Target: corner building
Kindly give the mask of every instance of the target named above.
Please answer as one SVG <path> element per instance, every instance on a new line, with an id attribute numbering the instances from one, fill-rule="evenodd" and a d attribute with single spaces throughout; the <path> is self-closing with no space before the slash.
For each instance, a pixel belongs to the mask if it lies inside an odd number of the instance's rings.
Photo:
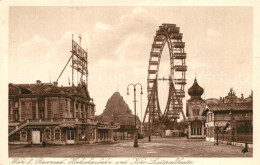
<path id="1" fill-rule="evenodd" d="M 95 114 L 95 105 L 92 98 L 90 96 L 85 83 L 83 82 L 77 86 L 59 87 L 57 83 L 42 83 L 38 80 L 35 84 L 9 84 L 9 144 L 40 144 L 45 141 L 48 144 L 70 144 L 89 143 L 101 140 L 102 135 L 105 134 L 111 139 L 114 128 L 107 128 L 109 127 L 94 120 Z"/>

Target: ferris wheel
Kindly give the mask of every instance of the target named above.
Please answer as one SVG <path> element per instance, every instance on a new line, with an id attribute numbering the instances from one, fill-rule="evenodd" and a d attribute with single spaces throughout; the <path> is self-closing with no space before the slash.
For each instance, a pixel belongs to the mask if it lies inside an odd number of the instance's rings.
<path id="1" fill-rule="evenodd" d="M 186 76 L 187 67 L 185 61 L 187 55 L 184 50 L 185 46 L 185 42 L 182 41 L 183 34 L 180 32 L 180 28 L 173 24 L 162 24 L 156 32 L 151 49 L 150 54 L 148 69 L 147 86 L 148 102 L 143 122 L 144 123 L 147 115 L 149 118 L 149 122 L 151 122 L 153 127 L 158 127 L 159 124 L 167 125 L 167 123 L 176 122 L 180 117 L 181 112 L 185 120 L 185 116 L 183 112 L 183 104 L 182 100 L 185 96 L 184 88 L 186 84 Z M 163 78 L 159 77 L 159 67 L 162 54 L 164 48 L 167 42 L 168 47 L 170 59 L 170 76 L 167 78 Z M 164 80 L 169 81 L 169 90 L 167 103 L 163 114 L 160 108 L 158 94 L 158 80 Z"/>

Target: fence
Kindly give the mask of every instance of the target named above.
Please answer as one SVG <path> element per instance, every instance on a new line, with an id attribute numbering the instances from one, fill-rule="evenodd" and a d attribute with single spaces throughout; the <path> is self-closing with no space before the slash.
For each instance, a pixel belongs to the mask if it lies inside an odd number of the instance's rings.
<path id="1" fill-rule="evenodd" d="M 243 143 L 247 142 L 248 143 L 253 143 L 253 135 L 251 134 L 243 134 L 231 135 L 226 133 L 222 134 L 224 133 L 218 133 L 218 140 L 221 141 L 236 142 Z M 217 134 L 215 134 L 215 141 L 217 138 Z"/>

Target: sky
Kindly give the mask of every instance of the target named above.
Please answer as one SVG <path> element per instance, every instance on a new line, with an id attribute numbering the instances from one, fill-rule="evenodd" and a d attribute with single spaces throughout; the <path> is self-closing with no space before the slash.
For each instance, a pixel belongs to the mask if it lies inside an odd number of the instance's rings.
<path id="1" fill-rule="evenodd" d="M 81 46 L 87 49 L 89 57 L 89 92 L 96 105 L 96 115 L 101 114 L 105 108 L 107 100 L 118 90 L 132 111 L 134 110 L 133 97 L 133 89 L 130 87 L 130 96 L 126 95 L 128 83 L 141 83 L 143 87 L 142 106 L 140 101 L 139 88 L 137 90 L 137 113 L 140 117 L 142 108 L 142 114 L 144 114 L 147 102 L 146 79 L 151 46 L 156 31 L 162 23 L 170 23 L 177 24 L 183 34 L 183 40 L 186 44 L 185 49 L 187 56 L 186 62 L 188 67 L 186 74 L 187 79 L 186 92 L 192 85 L 196 74 L 199 85 L 205 89 L 203 98 L 217 98 L 226 96 L 230 88 L 234 89 L 239 98 L 242 92 L 247 98 L 253 88 L 253 11 L 251 7 L 132 7 L 94 7 L 10 7 L 9 16 L 9 83 L 35 83 L 38 79 L 44 83 L 55 82 L 70 56 L 72 34 L 74 34 L 74 40 L 78 42 L 78 34 L 82 36 Z M 159 73 L 160 77 L 168 77 L 170 67 L 168 50 L 164 48 Z M 159 81 L 159 94 L 162 111 L 164 111 L 168 94 L 168 83 Z M 59 80 L 59 85 L 68 86 L 68 77 L 71 79 L 71 68 L 68 66 Z M 183 105 L 190 97 L 186 94 Z"/>

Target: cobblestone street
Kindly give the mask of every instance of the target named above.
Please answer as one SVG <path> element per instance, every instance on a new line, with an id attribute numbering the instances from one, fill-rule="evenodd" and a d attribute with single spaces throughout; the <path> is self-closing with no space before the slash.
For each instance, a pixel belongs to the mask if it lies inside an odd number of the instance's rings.
<path id="1" fill-rule="evenodd" d="M 139 147 L 134 149 L 132 140 L 125 140 L 108 143 L 103 144 L 99 143 L 80 145 L 51 146 L 44 147 L 37 145 L 30 147 L 26 147 L 22 145 L 9 145 L 9 157 L 253 157 L 253 149 L 249 149 L 249 152 L 245 154 L 241 154 L 242 147 L 221 144 L 218 146 L 214 146 L 213 142 L 207 142 L 204 140 L 189 140 L 185 138 L 155 138 L 150 142 L 148 142 L 147 138 L 138 141 L 139 143 Z"/>

